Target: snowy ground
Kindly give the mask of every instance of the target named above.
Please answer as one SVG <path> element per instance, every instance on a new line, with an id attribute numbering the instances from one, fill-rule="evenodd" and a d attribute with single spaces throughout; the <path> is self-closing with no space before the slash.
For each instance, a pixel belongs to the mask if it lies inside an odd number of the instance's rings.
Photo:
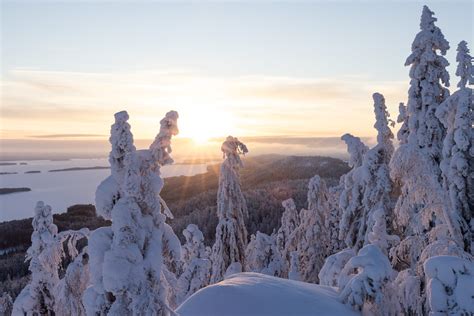
<path id="1" fill-rule="evenodd" d="M 223 281 L 205 288 L 197 292 L 188 299 L 178 308 L 177 313 L 181 316 L 198 316 L 202 315 L 211 316 L 239 316 L 243 315 L 250 316 L 256 315 L 261 316 L 269 315 L 274 316 L 282 315 L 286 316 L 291 315 L 299 316 L 310 315 L 328 316 L 341 315 L 347 316 L 359 314 L 338 301 L 336 291 L 329 287 L 278 278 L 256 273 L 240 273 L 231 276 Z"/>

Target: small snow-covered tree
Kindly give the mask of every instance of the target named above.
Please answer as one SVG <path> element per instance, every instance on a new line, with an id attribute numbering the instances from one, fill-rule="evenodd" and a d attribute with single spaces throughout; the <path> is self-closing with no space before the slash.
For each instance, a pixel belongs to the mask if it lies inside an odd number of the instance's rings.
<path id="1" fill-rule="evenodd" d="M 407 107 L 403 104 L 405 103 L 400 103 L 399 106 L 399 114 L 397 118 L 397 123 L 401 123 L 401 125 L 398 132 L 397 133 L 397 138 L 400 144 L 406 144 L 408 140 L 409 131 L 408 124 L 408 120 Z"/>
<path id="2" fill-rule="evenodd" d="M 297 251 L 292 251 L 290 254 L 290 266 L 288 274 L 288 279 L 296 281 L 302 281 L 301 275 L 300 274 L 298 270 L 299 266 L 299 257 Z"/>
<path id="3" fill-rule="evenodd" d="M 389 235 L 387 232 L 386 220 L 385 213 L 382 209 L 378 209 L 373 213 L 374 223 L 372 230 L 368 235 L 368 239 L 371 244 L 377 245 L 381 251 L 386 255 L 388 254 L 388 250 L 400 242 L 399 236 L 393 235 Z"/>
<path id="4" fill-rule="evenodd" d="M 222 145 L 221 149 L 225 158 L 220 168 L 219 185 L 217 196 L 217 216 L 219 221 L 216 230 L 216 238 L 213 246 L 211 259 L 212 263 L 211 283 L 216 283 L 222 280 L 229 266 L 234 263 L 240 263 L 241 267 L 245 266 L 245 249 L 247 245 L 247 232 L 244 221 L 244 217 L 249 216 L 245 199 L 241 189 L 240 181 L 239 170 L 243 165 L 239 154 L 245 154 L 249 151 L 246 146 L 236 138 L 229 135 Z"/>
<path id="5" fill-rule="evenodd" d="M 324 259 L 327 257 L 329 250 L 329 232 L 326 226 L 326 219 L 330 213 L 329 198 L 329 193 L 325 182 L 317 175 L 310 179 L 308 186 L 308 192 L 307 197 L 308 209 L 302 209 L 299 214 L 300 220 L 300 224 L 296 232 L 298 240 L 297 245 L 298 260 L 299 264 L 298 270 L 303 282 L 319 283 L 318 273 L 324 263 Z"/>
<path id="6" fill-rule="evenodd" d="M 89 272 L 87 246 L 74 260 L 73 262 L 69 264 L 66 270 L 65 276 L 60 280 L 55 289 L 56 305 L 55 313 L 58 315 L 85 315 L 85 310 L 82 301 L 82 297 L 89 283 Z"/>
<path id="7" fill-rule="evenodd" d="M 474 300 L 473 296 L 474 290 L 474 261 L 452 256 L 436 256 L 431 258 L 424 263 L 424 269 L 426 277 L 428 305 L 430 311 L 429 315 L 474 315 Z"/>
<path id="8" fill-rule="evenodd" d="M 380 212 L 383 214 L 378 217 L 385 221 L 390 214 L 390 194 L 392 190 L 392 186 L 389 175 L 389 170 L 388 166 L 393 150 L 393 146 L 392 142 L 393 136 L 389 126 L 391 122 L 386 108 L 384 96 L 376 92 L 373 96 L 376 121 L 374 126 L 377 131 L 377 145 L 365 153 L 362 160 L 362 164 L 350 173 L 346 175 L 344 191 L 341 193 L 340 204 L 343 211 L 339 229 L 341 239 L 344 239 L 348 247 L 353 247 L 357 250 L 369 242 L 369 233 L 374 225 L 376 220 L 375 213 Z"/>
<path id="9" fill-rule="evenodd" d="M 133 144 L 133 138 L 127 120 L 129 115 L 125 112 L 116 113 L 111 138 L 112 150 L 110 156 L 112 175 L 101 184 L 96 192 L 96 201 L 104 201 L 99 205 L 112 206 L 111 212 L 106 208 L 101 212 L 99 206 L 99 214 L 109 216 L 112 221 L 112 227 L 98 229 L 92 234 L 89 245 L 89 252 L 91 264 L 91 284 L 84 296 L 84 305 L 88 315 L 103 314 L 140 314 L 167 315 L 176 304 L 175 297 L 176 278 L 172 270 L 177 266 L 181 258 L 181 244 L 169 225 L 165 223 L 166 215 L 172 215 L 165 210 L 164 203 L 159 195 L 164 182 L 160 176 L 160 167 L 171 162 L 170 154 L 170 138 L 178 133 L 177 125 L 178 113 L 170 110 L 160 122 L 160 132 L 148 150 L 136 150 Z"/>
<path id="10" fill-rule="evenodd" d="M 186 241 L 182 247 L 183 271 L 179 277 L 178 282 L 179 293 L 178 298 L 178 303 L 180 303 L 200 289 L 208 285 L 210 280 L 210 273 L 211 263 L 209 259 L 208 260 L 209 253 L 204 244 L 204 236 L 197 226 L 193 224 L 189 224 L 183 231 Z"/>
<path id="11" fill-rule="evenodd" d="M 474 190 L 468 186 L 473 184 L 474 172 L 474 132 L 472 127 L 474 115 L 473 113 L 474 105 L 473 91 L 465 84 L 474 83 L 473 76 L 472 58 L 469 54 L 466 41 L 461 41 L 458 46 L 457 55 L 458 66 L 456 74 L 460 76 L 459 89 L 438 106 L 436 115 L 447 130 L 446 136 L 443 143 L 443 157 L 440 166 L 442 171 L 444 188 L 448 191 L 452 210 L 449 214 L 454 227 L 462 236 L 464 249 L 474 255 L 474 225 L 470 223 L 474 218 L 474 200 L 469 198 L 469 190 Z"/>
<path id="12" fill-rule="evenodd" d="M 394 276 L 394 272 L 387 257 L 383 254 L 377 246 L 369 244 L 360 249 L 357 256 L 351 258 L 345 266 L 341 274 L 348 276 L 347 281 L 340 282 L 341 291 L 339 297 L 341 301 L 356 310 L 361 310 L 364 315 L 390 315 L 396 310 L 396 306 L 386 303 L 391 301 L 390 295 L 387 291 Z"/>
<path id="13" fill-rule="evenodd" d="M 0 296 L 0 316 L 8 316 L 12 314 L 13 308 L 13 301 L 10 295 L 6 292 L 5 292 L 1 295 Z"/>
<path id="14" fill-rule="evenodd" d="M 247 246 L 246 251 L 246 271 L 251 272 L 255 272 L 275 276 L 281 276 L 283 261 L 277 247 L 275 234 L 269 235 L 257 231 L 256 235 L 252 235 L 251 240 Z"/>
<path id="15" fill-rule="evenodd" d="M 26 259 L 30 261 L 29 270 L 31 273 L 31 281 L 21 292 L 16 299 L 13 308 L 14 315 L 31 314 L 54 314 L 56 306 L 55 289 L 59 281 L 59 271 L 62 260 L 67 254 L 70 258 L 74 259 L 78 254 L 76 245 L 78 240 L 88 236 L 88 229 L 83 229 L 79 231 L 65 231 L 58 234 L 58 228 L 53 222 L 53 218 L 50 206 L 39 200 L 36 205 L 32 224 L 33 226 L 33 232 L 31 238 L 31 245 L 28 249 Z M 66 244 L 66 249 L 62 246 Z"/>
<path id="16" fill-rule="evenodd" d="M 59 266 L 61 259 L 61 252 L 60 245 L 56 242 L 56 238 L 58 231 L 57 227 L 53 222 L 51 207 L 40 201 L 35 208 L 35 215 L 33 219 L 33 232 L 31 238 L 32 243 L 27 252 L 27 260 L 30 260 L 29 269 L 31 273 L 31 281 L 21 292 L 15 301 L 13 309 L 15 314 L 21 315 L 26 314 L 53 314 L 55 306 L 54 294 L 54 290 L 59 280 Z"/>
<path id="17" fill-rule="evenodd" d="M 294 200 L 290 198 L 282 202 L 282 206 L 283 206 L 285 210 L 282 214 L 281 221 L 281 225 L 277 232 L 276 239 L 276 244 L 279 252 L 282 259 L 282 266 L 281 277 L 288 277 L 289 266 L 290 260 L 290 253 L 296 250 L 297 246 L 297 237 L 295 232 L 300 224 L 299 215 L 295 205 Z"/>

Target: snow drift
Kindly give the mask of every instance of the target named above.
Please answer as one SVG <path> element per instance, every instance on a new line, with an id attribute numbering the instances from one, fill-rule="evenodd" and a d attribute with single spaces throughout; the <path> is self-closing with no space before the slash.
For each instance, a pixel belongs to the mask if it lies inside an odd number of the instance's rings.
<path id="1" fill-rule="evenodd" d="M 334 288 L 274 277 L 256 273 L 239 273 L 230 276 L 223 281 L 200 290 L 186 300 L 176 311 L 181 316 L 197 316 L 204 315 L 208 316 L 257 315 L 262 316 L 269 315 L 273 316 L 284 315 L 317 315 L 321 316 L 328 315 L 359 315 L 357 313 L 338 301 L 338 294 Z"/>

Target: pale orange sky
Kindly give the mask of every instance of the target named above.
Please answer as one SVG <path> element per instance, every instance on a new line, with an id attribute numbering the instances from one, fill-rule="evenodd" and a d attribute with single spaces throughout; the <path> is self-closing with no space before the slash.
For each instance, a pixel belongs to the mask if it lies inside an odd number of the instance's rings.
<path id="1" fill-rule="evenodd" d="M 395 120 L 398 114 L 398 104 L 405 101 L 409 84 L 408 68 L 403 66 L 418 28 L 422 6 L 427 3 L 435 13 L 440 27 L 451 45 L 447 55 L 452 84 L 455 88 L 455 47 L 460 40 L 467 40 L 472 47 L 472 1 L 457 1 L 455 5 L 448 1 L 310 1 L 298 3 L 276 3 L 266 1 L 225 3 L 198 1 L 174 3 L 154 1 L 50 1 L 9 0 L 1 2 L 1 99 L 0 139 L 107 139 L 115 111 L 128 110 L 135 139 L 152 139 L 155 135 L 159 121 L 168 110 L 179 111 L 180 138 L 192 138 L 197 142 L 230 134 L 241 137 L 282 135 L 304 137 L 338 137 L 347 132 L 363 137 L 372 137 L 375 133 L 372 94 L 378 92 L 384 94 L 391 117 Z"/>

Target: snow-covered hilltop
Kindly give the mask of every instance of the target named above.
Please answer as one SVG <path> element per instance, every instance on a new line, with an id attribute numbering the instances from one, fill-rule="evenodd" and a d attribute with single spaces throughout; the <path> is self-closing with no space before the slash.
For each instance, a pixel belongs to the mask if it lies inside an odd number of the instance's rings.
<path id="1" fill-rule="evenodd" d="M 242 188 L 240 173 L 245 166 L 242 158 L 248 151 L 246 145 L 231 135 L 222 144 L 223 161 L 220 168 L 216 208 L 218 221 L 213 244 L 207 240 L 198 225 L 190 224 L 182 231 L 185 241 L 182 245 L 169 224 L 174 215 L 160 195 L 164 182 L 160 175 L 160 167 L 174 162 L 171 156 L 172 137 L 178 133 L 178 113 L 170 110 L 160 122 L 160 131 L 148 149 L 139 150 L 135 148 L 127 111 L 117 112 L 111 129 L 110 176 L 99 185 L 96 192 L 97 214 L 112 221 L 112 226 L 99 228 L 89 233 L 87 229 L 59 233 L 52 220 L 51 209 L 40 201 L 36 208 L 28 257 L 32 279 L 13 303 L 9 294 L 0 295 L 1 312 L 16 315 L 273 315 L 474 315 L 474 160 L 473 101 L 474 67 L 467 43 L 463 40 L 457 47 L 457 90 L 450 94 L 446 54 L 450 46 L 439 28 L 432 11 L 424 5 L 420 25 L 405 65 L 410 67 L 407 103 L 400 103 L 397 121 L 401 125 L 396 135 L 400 146 L 394 146 L 394 125 L 381 93 L 373 93 L 374 123 L 378 141 L 371 149 L 355 136 L 346 133 L 341 138 L 347 145 L 351 170 L 333 186 L 318 174 L 309 176 L 306 206 L 299 211 L 293 199 L 281 201 L 284 208 L 279 227 L 272 232 L 248 232 L 249 209 Z M 78 239 L 88 239 L 87 247 L 79 246 Z M 64 272 L 60 269 L 70 261 Z"/>

